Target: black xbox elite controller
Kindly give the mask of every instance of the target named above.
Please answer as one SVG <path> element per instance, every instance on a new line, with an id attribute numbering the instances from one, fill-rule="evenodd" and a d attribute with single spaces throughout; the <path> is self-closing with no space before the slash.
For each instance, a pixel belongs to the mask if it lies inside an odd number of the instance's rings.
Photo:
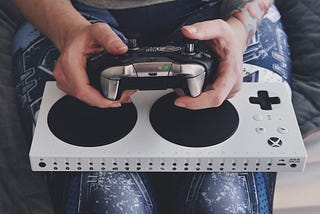
<path id="1" fill-rule="evenodd" d="M 157 46 L 139 47 L 136 39 L 129 39 L 128 46 L 129 49 L 127 53 L 122 55 L 112 55 L 105 52 L 100 53 L 91 57 L 87 61 L 87 71 L 91 84 L 103 94 L 107 99 L 114 100 L 120 99 L 122 92 L 129 89 L 150 90 L 159 90 L 171 88 L 178 89 L 182 89 L 183 94 L 193 97 L 199 96 L 204 89 L 206 85 L 213 81 L 215 74 L 214 70 L 215 66 L 215 58 L 213 52 L 209 50 L 197 50 L 194 41 L 190 40 L 185 41 L 185 46 L 174 46 L 170 45 L 164 46 Z"/>

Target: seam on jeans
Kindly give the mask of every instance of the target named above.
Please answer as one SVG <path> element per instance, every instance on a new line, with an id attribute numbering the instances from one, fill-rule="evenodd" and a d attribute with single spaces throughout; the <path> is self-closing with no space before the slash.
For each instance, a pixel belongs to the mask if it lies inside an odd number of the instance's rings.
<path id="1" fill-rule="evenodd" d="M 134 181 L 134 182 L 139 190 L 144 199 L 144 200 L 148 205 L 148 213 L 152 214 L 153 212 L 153 207 L 154 207 L 150 196 L 148 191 L 144 184 L 141 180 L 141 177 L 137 174 L 139 173 L 129 173 L 129 175 Z"/>
<path id="2" fill-rule="evenodd" d="M 206 173 L 201 173 L 200 175 L 198 174 L 193 175 L 192 180 L 188 189 L 188 191 L 186 200 L 186 204 L 187 210 L 186 208 L 187 213 L 193 214 L 195 209 L 194 208 L 194 204 L 199 194 L 198 195 L 201 186 L 203 182 L 206 175 Z"/>

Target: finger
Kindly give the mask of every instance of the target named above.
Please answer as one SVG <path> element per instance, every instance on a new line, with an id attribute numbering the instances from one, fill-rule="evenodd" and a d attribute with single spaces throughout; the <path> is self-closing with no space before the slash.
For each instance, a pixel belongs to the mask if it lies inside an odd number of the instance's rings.
<path id="1" fill-rule="evenodd" d="M 120 107 L 121 103 L 118 101 L 112 101 L 107 99 L 98 91 L 92 86 L 91 87 L 89 79 L 85 70 L 85 65 L 80 60 L 78 63 L 74 61 L 69 65 L 71 65 L 70 69 L 71 69 L 68 74 L 72 74 L 69 76 L 67 76 L 69 82 L 66 84 L 70 87 L 72 87 L 71 92 L 72 90 L 71 94 L 73 95 L 84 102 L 92 106 L 100 107 L 101 108 L 116 107 Z M 75 73 L 71 73 L 75 71 L 77 72 Z"/>
<path id="2" fill-rule="evenodd" d="M 123 91 L 123 92 L 120 99 L 118 100 L 122 103 L 129 103 L 131 102 L 131 98 L 130 96 L 134 94 L 137 90 L 127 90 Z"/>
<path id="3" fill-rule="evenodd" d="M 203 92 L 200 96 L 193 98 L 194 97 L 185 96 L 177 98 L 174 103 L 177 106 L 193 110 L 204 109 L 208 108 L 217 107 L 221 105 L 223 103 L 224 99 L 218 97 L 216 91 L 212 90 L 208 90 L 210 91 Z"/>
<path id="4" fill-rule="evenodd" d="M 108 24 L 97 23 L 93 31 L 92 32 L 93 36 L 98 43 L 108 52 L 112 54 L 122 54 L 127 52 L 128 48 L 118 36 L 113 31 Z"/>
<path id="5" fill-rule="evenodd" d="M 81 89 L 77 88 L 76 90 L 75 97 L 88 104 L 88 105 L 95 106 L 100 108 L 119 107 L 121 106 L 121 102 L 119 101 L 114 101 L 106 99 L 103 95 L 90 85 L 81 85 Z"/>
<path id="6" fill-rule="evenodd" d="M 210 88 L 210 90 L 214 91 L 215 93 L 214 95 L 217 102 L 221 104 L 229 95 L 231 93 L 233 93 L 233 89 L 238 90 L 239 86 L 239 82 L 241 83 L 242 79 L 241 76 L 242 72 L 241 70 L 237 71 L 237 66 L 232 65 L 232 63 L 228 61 L 224 62 L 220 62 L 218 69 L 218 73 L 217 77 Z"/>
<path id="7" fill-rule="evenodd" d="M 56 81 L 56 84 L 58 88 L 68 94 L 71 92 L 68 88 L 68 83 L 67 78 L 63 69 L 63 65 L 62 67 L 60 63 L 59 64 L 59 59 L 53 71 L 53 75 Z"/>
<path id="8" fill-rule="evenodd" d="M 69 69 L 67 73 L 58 62 L 54 72 L 56 77 L 57 83 L 58 88 L 84 102 L 89 105 L 98 107 L 102 108 L 113 107 L 118 107 L 122 104 L 118 101 L 115 102 L 108 100 L 104 97 L 94 88 L 89 84 L 89 80 L 87 75 L 81 62 L 71 61 L 70 60 L 70 64 L 65 65 L 65 69 Z M 75 74 L 74 71 L 78 71 Z"/>
<path id="9" fill-rule="evenodd" d="M 236 93 L 239 89 L 239 85 L 237 75 L 233 72 L 227 70 L 233 68 L 222 64 L 219 66 L 220 70 L 219 74 L 217 78 L 211 87 L 209 87 L 209 90 L 204 92 L 198 97 L 194 98 L 187 96 L 180 97 L 175 100 L 175 105 L 186 108 L 191 109 L 200 109 L 220 106 L 223 102 L 226 99 L 231 95 Z"/>
<path id="10" fill-rule="evenodd" d="M 234 87 L 228 95 L 226 99 L 228 99 L 233 98 L 240 90 L 242 85 L 242 81 L 239 85 L 239 86 Z"/>
<path id="11" fill-rule="evenodd" d="M 237 92 L 232 92 L 231 94 L 226 97 L 222 95 L 217 91 L 213 90 L 209 90 L 204 92 L 199 96 L 194 98 L 193 97 L 185 96 L 177 98 L 174 103 L 177 106 L 193 110 L 204 109 L 209 108 L 218 107 L 228 98 L 229 98 L 233 97 L 236 93 Z"/>
<path id="12" fill-rule="evenodd" d="M 215 19 L 217 20 L 213 20 L 195 23 L 195 24 L 182 27 L 182 33 L 187 37 L 192 39 L 205 40 L 209 40 L 215 38 L 221 38 L 225 39 L 225 38 L 228 34 L 228 30 L 227 25 L 224 20 Z"/>
<path id="13" fill-rule="evenodd" d="M 85 50 L 84 55 L 87 55 L 85 56 L 90 55 L 97 53 L 98 53 L 104 50 L 104 48 L 102 47 L 89 47 L 88 50 Z"/>
<path id="14" fill-rule="evenodd" d="M 116 107 L 120 107 L 121 103 L 118 101 L 114 101 L 108 100 L 104 97 L 94 88 L 90 85 L 84 84 L 70 83 L 70 81 L 68 82 L 64 77 L 64 82 L 58 82 L 57 80 L 57 86 L 66 93 L 70 95 L 75 97 L 83 102 L 87 103 L 88 105 L 97 107 L 101 108 Z"/>

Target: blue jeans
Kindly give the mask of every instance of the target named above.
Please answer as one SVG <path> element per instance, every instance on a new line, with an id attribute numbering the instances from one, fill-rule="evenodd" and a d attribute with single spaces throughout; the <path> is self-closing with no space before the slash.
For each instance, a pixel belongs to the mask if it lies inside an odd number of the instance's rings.
<path id="1" fill-rule="evenodd" d="M 276 173 L 254 173 L 250 172 L 236 173 L 221 172 L 207 173 L 149 173 L 92 172 L 88 173 L 51 173 L 47 176 L 49 188 L 57 213 L 200 213 L 272 213 L 272 202 Z M 179 0 L 173 2 L 139 8 L 124 10 L 105 10 L 92 7 L 73 1 L 74 7 L 85 17 L 92 22 L 105 22 L 109 24 L 124 42 L 127 38 L 122 34 L 127 32 L 140 33 L 141 39 L 145 44 L 165 44 L 169 41 L 178 41 L 181 36 L 178 26 L 205 20 L 219 18 L 219 12 L 220 6 L 218 1 L 204 2 L 196 0 Z M 29 23 L 25 23 L 18 31 L 15 37 L 13 48 L 14 66 L 17 88 L 17 95 L 20 106 L 20 110 L 26 132 L 31 142 L 33 128 L 36 123 L 36 116 L 40 106 L 45 82 L 49 80 L 54 80 L 52 74 L 59 52 L 50 41 Z M 245 74 L 244 81 L 250 82 L 275 80 L 276 81 L 290 81 L 290 62 L 288 44 L 276 9 L 273 5 L 270 9 L 253 38 L 244 55 L 245 62 L 272 70 L 270 74 L 255 72 Z"/>

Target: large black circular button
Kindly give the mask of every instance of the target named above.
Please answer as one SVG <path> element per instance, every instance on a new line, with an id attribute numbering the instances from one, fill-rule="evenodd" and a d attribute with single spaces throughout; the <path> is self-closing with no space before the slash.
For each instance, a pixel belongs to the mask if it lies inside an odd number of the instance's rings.
<path id="1" fill-rule="evenodd" d="M 108 108 L 104 109 L 90 106 L 70 96 L 65 96 L 57 101 L 50 110 L 47 119 L 49 128 L 54 135 L 61 140 L 72 145 L 92 147 L 106 145 L 118 141 L 129 133 L 133 128 L 137 119 L 137 112 L 135 107 L 132 103 L 128 104 L 122 104 L 122 107 L 118 108 Z"/>
<path id="2" fill-rule="evenodd" d="M 178 107 L 174 105 L 174 101 L 178 96 L 174 93 L 170 93 L 157 100 L 152 107 L 150 113 L 150 120 L 153 128 L 160 136 L 173 143 L 184 146 L 193 147 L 202 147 L 215 145 L 223 142 L 233 135 L 237 129 L 239 124 L 239 117 L 237 112 L 233 105 L 229 101 L 225 101 L 220 107 L 197 110 L 190 110 Z"/>

